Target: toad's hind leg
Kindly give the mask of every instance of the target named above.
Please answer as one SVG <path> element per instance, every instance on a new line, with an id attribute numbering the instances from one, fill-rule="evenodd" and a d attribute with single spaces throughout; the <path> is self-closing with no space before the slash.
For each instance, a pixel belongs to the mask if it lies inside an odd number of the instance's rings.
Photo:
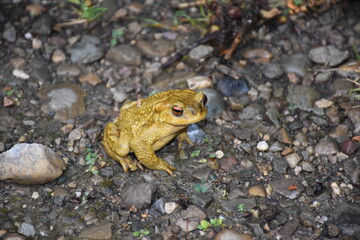
<path id="1" fill-rule="evenodd" d="M 127 156 L 130 151 L 129 144 L 129 140 L 131 136 L 128 135 L 121 131 L 114 123 L 110 122 L 106 126 L 104 130 L 103 145 L 108 155 L 112 158 L 118 161 L 121 165 L 125 173 L 129 171 L 127 170 L 134 171 L 137 169 L 138 163 L 131 160 L 131 158 Z"/>
<path id="2" fill-rule="evenodd" d="M 172 177 L 175 174 L 171 171 L 177 170 L 175 168 L 166 162 L 162 159 L 157 157 L 155 154 L 153 147 L 149 144 L 139 139 L 134 139 L 136 140 L 131 141 L 131 148 L 139 161 L 140 161 L 141 164 L 150 169 L 157 170 L 161 170 L 165 171 L 171 175 Z"/>

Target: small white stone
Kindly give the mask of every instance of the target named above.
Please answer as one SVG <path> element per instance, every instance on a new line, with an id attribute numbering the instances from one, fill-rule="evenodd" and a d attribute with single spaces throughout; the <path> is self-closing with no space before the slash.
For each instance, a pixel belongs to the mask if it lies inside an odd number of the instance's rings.
<path id="1" fill-rule="evenodd" d="M 40 39 L 34 38 L 32 41 L 32 45 L 33 49 L 41 49 L 42 47 L 42 41 Z"/>
<path id="2" fill-rule="evenodd" d="M 216 158 L 221 159 L 224 155 L 224 153 L 220 150 L 216 151 L 215 154 Z"/>
<path id="3" fill-rule="evenodd" d="M 175 211 L 178 207 L 179 205 L 177 203 L 173 202 L 167 202 L 166 204 L 165 202 L 164 209 L 165 207 L 165 212 L 168 214 L 170 214 Z"/>
<path id="4" fill-rule="evenodd" d="M 268 143 L 265 141 L 260 141 L 257 145 L 257 149 L 260 151 L 267 151 L 269 147 Z"/>
<path id="5" fill-rule="evenodd" d="M 331 186 L 332 190 L 335 195 L 340 195 L 341 193 L 341 192 L 340 188 L 336 182 L 332 182 L 330 186 Z"/>
<path id="6" fill-rule="evenodd" d="M 299 155 L 296 153 L 292 153 L 286 156 L 285 157 L 285 158 L 287 162 L 289 167 L 291 168 L 295 168 L 298 163 L 299 163 L 301 159 Z"/>
<path id="7" fill-rule="evenodd" d="M 296 166 L 294 169 L 294 171 L 295 175 L 299 175 L 302 170 L 302 167 L 300 166 Z"/>
<path id="8" fill-rule="evenodd" d="M 25 33 L 24 37 L 27 39 L 31 39 L 33 37 L 31 33 L 30 32 L 26 32 L 28 33 Z"/>
<path id="9" fill-rule="evenodd" d="M 15 77 L 22 79 L 28 79 L 31 77 L 27 74 L 23 71 L 24 70 L 14 69 L 12 73 Z"/>
<path id="10" fill-rule="evenodd" d="M 40 195 L 39 194 L 38 192 L 33 192 L 32 197 L 32 198 L 36 200 L 37 199 L 38 199 Z"/>

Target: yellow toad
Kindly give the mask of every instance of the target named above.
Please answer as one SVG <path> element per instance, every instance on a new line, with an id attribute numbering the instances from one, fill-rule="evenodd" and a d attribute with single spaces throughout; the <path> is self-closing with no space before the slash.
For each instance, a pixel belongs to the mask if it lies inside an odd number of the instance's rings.
<path id="1" fill-rule="evenodd" d="M 187 135 L 186 129 L 188 125 L 202 120 L 206 117 L 207 111 L 205 105 L 207 100 L 206 96 L 202 92 L 198 92 L 188 89 L 182 90 L 171 90 L 159 93 L 145 99 L 141 99 L 123 105 L 120 111 L 119 117 L 106 125 L 104 132 L 103 143 L 105 150 L 110 157 L 120 162 L 125 173 L 129 170 L 134 171 L 141 166 L 127 156 L 130 152 L 134 153 L 141 164 L 150 169 L 166 171 L 173 176 L 174 167 L 155 155 L 155 151 L 159 150 L 177 136 L 180 144 L 184 140 L 192 144 Z"/>

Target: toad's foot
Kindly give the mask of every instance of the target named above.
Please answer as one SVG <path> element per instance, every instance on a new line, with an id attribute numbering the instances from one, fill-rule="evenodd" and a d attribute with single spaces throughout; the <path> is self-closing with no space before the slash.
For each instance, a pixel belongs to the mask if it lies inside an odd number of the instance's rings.
<path id="1" fill-rule="evenodd" d="M 162 159 L 161 158 L 157 158 L 156 163 L 148 164 L 142 162 L 143 165 L 150 169 L 156 170 L 160 170 L 165 171 L 172 176 L 174 176 L 173 170 L 174 171 L 177 169 L 175 168 Z"/>
<path id="2" fill-rule="evenodd" d="M 130 157 L 121 157 L 119 156 L 116 158 L 122 166 L 125 173 L 130 169 L 130 171 L 134 171 L 137 170 L 138 162 L 136 162 L 132 161 Z"/>

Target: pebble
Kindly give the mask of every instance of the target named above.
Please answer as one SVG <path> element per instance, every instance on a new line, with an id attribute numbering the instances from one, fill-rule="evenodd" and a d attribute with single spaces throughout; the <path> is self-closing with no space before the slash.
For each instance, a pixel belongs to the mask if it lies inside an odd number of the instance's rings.
<path id="1" fill-rule="evenodd" d="M 341 78 L 340 79 L 336 79 L 332 84 L 332 89 L 334 89 L 335 93 L 334 92 L 333 96 L 338 97 L 344 96 L 348 96 L 349 91 L 354 88 L 354 84 L 351 82 L 344 80 L 346 79 Z"/>
<path id="2" fill-rule="evenodd" d="M 170 214 L 174 212 L 179 206 L 176 202 L 166 202 L 164 206 L 164 209 L 166 214 Z"/>
<path id="3" fill-rule="evenodd" d="M 137 48 L 147 57 L 152 58 L 169 56 L 173 51 L 174 53 L 175 49 L 174 42 L 169 40 L 163 39 L 157 39 L 153 41 L 149 41 L 139 40 L 136 43 Z"/>
<path id="4" fill-rule="evenodd" d="M 79 81 L 82 83 L 88 83 L 93 86 L 95 86 L 101 83 L 102 82 L 98 75 L 94 73 L 88 73 L 88 74 L 80 76 Z"/>
<path id="5" fill-rule="evenodd" d="M 318 156 L 319 155 L 331 155 L 335 154 L 339 152 L 339 149 L 335 142 L 329 139 L 324 139 L 319 142 L 319 143 L 315 145 L 314 150 L 314 154 Z"/>
<path id="6" fill-rule="evenodd" d="M 58 63 L 62 62 L 66 60 L 66 56 L 62 50 L 60 49 L 56 49 L 53 53 L 51 57 L 52 62 L 57 63 Z"/>
<path id="7" fill-rule="evenodd" d="M 300 224 L 306 227 L 315 227 L 316 225 L 316 220 L 313 213 L 307 210 L 303 210 L 300 214 L 299 216 L 299 220 Z"/>
<path id="8" fill-rule="evenodd" d="M 12 26 L 10 22 L 7 22 L 5 25 L 4 32 L 3 30 L 2 38 L 9 42 L 15 42 L 16 40 L 16 29 Z"/>
<path id="9" fill-rule="evenodd" d="M 205 58 L 211 54 L 213 50 L 213 47 L 206 45 L 200 45 L 192 49 L 189 53 L 189 58 L 196 61 L 200 61 L 201 59 Z"/>
<path id="10" fill-rule="evenodd" d="M 288 145 L 292 145 L 293 143 L 293 138 L 285 128 L 283 128 L 278 131 L 277 132 L 275 135 L 276 139 L 280 142 Z"/>
<path id="11" fill-rule="evenodd" d="M 327 227 L 328 235 L 329 233 L 330 238 L 333 238 L 338 236 L 340 232 L 338 227 L 337 226 L 333 224 L 329 224 Z"/>
<path id="12" fill-rule="evenodd" d="M 97 224 L 96 225 L 88 227 L 83 230 L 82 230 L 78 236 L 78 238 L 97 239 L 105 240 L 107 239 L 111 239 L 112 237 L 112 229 L 113 223 L 107 222 L 103 223 Z"/>
<path id="13" fill-rule="evenodd" d="M 138 183 L 134 183 L 127 185 L 126 184 L 126 189 L 123 189 L 121 194 L 122 198 L 122 208 L 129 209 L 134 206 L 135 206 L 137 210 L 139 210 L 144 209 L 149 207 L 151 203 L 155 193 L 158 187 L 155 183 L 151 183 L 139 182 Z"/>
<path id="14" fill-rule="evenodd" d="M 290 239 L 290 237 L 297 229 L 299 224 L 297 220 L 293 219 L 288 221 L 287 221 L 284 226 L 283 226 L 279 229 L 279 233 L 282 237 L 282 239 Z"/>
<path id="15" fill-rule="evenodd" d="M 226 109 L 226 105 L 222 95 L 217 91 L 211 88 L 206 88 L 208 89 L 202 89 L 202 91 L 207 97 L 208 101 L 206 105 L 207 109 L 208 109 L 208 113 L 206 117 L 207 119 L 211 119 L 218 115 Z"/>
<path id="16" fill-rule="evenodd" d="M 265 190 L 263 186 L 257 185 L 258 186 L 254 186 L 250 188 L 249 187 L 248 194 L 251 196 L 259 196 L 263 198 L 265 198 L 266 194 Z"/>
<path id="17" fill-rule="evenodd" d="M 0 154 L 0 169 L 2 169 L 0 176 L 0 180 L 5 180 L 21 184 L 41 184 L 53 181 L 61 175 L 66 166 L 62 158 L 50 148 L 40 144 L 35 143 L 31 144 L 25 143 L 20 143 L 14 145 L 11 149 Z"/>
<path id="18" fill-rule="evenodd" d="M 238 118 L 242 120 L 247 119 L 251 119 L 262 120 L 265 114 L 265 110 L 264 106 L 257 103 L 253 103 L 251 104 L 243 109 L 243 110 L 239 112 L 238 117 Z"/>
<path id="19" fill-rule="evenodd" d="M 282 63 L 282 67 L 285 71 L 287 73 L 295 73 L 300 76 L 302 77 L 306 74 L 308 66 L 308 58 L 305 54 L 299 53 L 283 58 Z"/>
<path id="20" fill-rule="evenodd" d="M 325 65 L 325 64 L 330 67 L 333 67 L 338 65 L 344 61 L 349 57 L 349 52 L 347 51 L 341 51 L 331 45 L 327 45 L 329 46 L 323 46 L 311 49 L 309 52 L 309 58 L 316 63 Z"/>
<path id="21" fill-rule="evenodd" d="M 292 168 L 296 167 L 297 165 L 301 160 L 300 156 L 296 153 L 292 153 L 290 154 L 285 156 L 285 158 L 287 162 L 289 167 Z"/>
<path id="22" fill-rule="evenodd" d="M 265 64 L 265 66 L 262 71 L 264 75 L 268 78 L 272 79 L 276 79 L 280 77 L 284 74 L 284 71 L 280 64 L 276 63 L 267 63 L 269 64 Z"/>
<path id="23" fill-rule="evenodd" d="M 55 112 L 54 118 L 63 121 L 70 119 L 75 118 L 85 113 L 85 107 L 84 102 L 85 92 L 78 85 L 72 84 L 60 84 L 58 85 L 54 85 L 50 88 L 41 90 L 39 94 L 45 101 L 42 105 L 41 108 L 42 111 L 48 114 Z"/>
<path id="24" fill-rule="evenodd" d="M 56 72 L 58 76 L 64 76 L 75 77 L 79 76 L 82 72 L 80 68 L 76 66 L 67 64 L 62 64 L 58 66 Z"/>
<path id="25" fill-rule="evenodd" d="M 253 238 L 251 235 L 242 233 L 233 229 L 225 229 L 218 233 L 217 233 L 214 239 L 217 240 L 252 240 Z"/>
<path id="26" fill-rule="evenodd" d="M 82 133 L 80 129 L 75 129 L 71 131 L 68 137 L 69 139 L 70 140 L 74 140 L 72 141 L 79 140 L 80 140 L 82 136 Z"/>
<path id="27" fill-rule="evenodd" d="M 18 233 L 19 233 L 27 237 L 35 237 L 36 233 L 35 227 L 31 224 L 26 222 L 24 222 L 19 226 Z"/>
<path id="28" fill-rule="evenodd" d="M 14 58 L 10 60 L 11 63 L 15 69 L 22 69 L 26 66 L 27 62 L 25 59 L 21 58 Z"/>
<path id="29" fill-rule="evenodd" d="M 296 108 L 307 111 L 313 108 L 314 104 L 317 99 L 319 99 L 320 95 L 315 89 L 309 86 L 299 85 L 291 85 L 289 88 L 287 97 L 286 98 L 288 103 L 293 105 Z"/>
<path id="30" fill-rule="evenodd" d="M 81 42 L 74 44 L 74 45 L 70 50 L 71 61 L 74 63 L 79 63 L 86 64 L 94 62 L 102 58 L 104 54 L 102 49 L 94 44 L 87 42 Z"/>
<path id="31" fill-rule="evenodd" d="M 280 151 L 284 150 L 284 145 L 281 143 L 277 141 L 275 142 L 270 146 L 269 151 L 274 152 L 280 152 Z"/>
<path id="32" fill-rule="evenodd" d="M 244 58 L 250 60 L 251 62 L 258 63 L 268 63 L 271 59 L 273 56 L 274 55 L 270 52 L 264 49 L 248 49 L 250 50 L 246 50 L 243 55 Z"/>
<path id="33" fill-rule="evenodd" d="M 258 149 L 256 150 L 263 151 L 267 151 L 269 148 L 269 146 L 267 142 L 265 141 L 260 141 L 259 143 L 258 141 L 256 148 Z"/>
<path id="34" fill-rule="evenodd" d="M 249 88 L 247 82 L 243 79 L 236 80 L 236 79 L 229 77 L 225 77 L 220 79 L 216 82 L 216 85 L 219 90 L 222 94 L 223 96 L 228 97 L 239 97 L 244 94 L 246 94 L 249 90 Z"/>
<path id="35" fill-rule="evenodd" d="M 341 124 L 337 126 L 329 135 L 331 138 L 336 139 L 340 138 L 342 136 L 346 135 L 348 131 L 348 126 L 344 124 Z"/>
<path id="36" fill-rule="evenodd" d="M 333 194 L 337 195 L 341 195 L 341 191 L 340 188 L 336 182 L 332 182 L 330 185 L 330 186 L 332 190 Z"/>
<path id="37" fill-rule="evenodd" d="M 302 162 L 301 166 L 303 171 L 308 172 L 314 172 L 315 169 L 312 163 L 304 161 L 305 162 Z"/>
<path id="38" fill-rule="evenodd" d="M 50 83 L 52 80 L 52 76 L 51 78 L 50 73 L 47 65 L 43 64 L 32 64 L 32 71 L 31 76 L 38 81 L 40 85 L 43 85 L 45 83 Z"/>
<path id="39" fill-rule="evenodd" d="M 354 141 L 350 140 L 345 140 L 341 145 L 341 151 L 347 155 L 351 155 L 355 153 L 358 149 L 358 146 Z"/>
<path id="40" fill-rule="evenodd" d="M 119 65 L 138 66 L 141 64 L 142 60 L 141 53 L 138 49 L 131 45 L 120 45 L 110 49 L 106 54 L 106 59 L 107 59 L 112 62 Z"/>
<path id="41" fill-rule="evenodd" d="M 32 196 L 31 197 L 36 200 L 36 198 L 37 200 L 40 196 L 38 192 L 33 192 Z"/>
<path id="42" fill-rule="evenodd" d="M 360 134 L 360 108 L 352 108 L 354 109 L 350 109 L 347 114 L 348 114 L 348 116 L 354 125 L 354 134 Z"/>
<path id="43" fill-rule="evenodd" d="M 270 182 L 274 192 L 276 192 L 287 198 L 292 199 L 290 200 L 297 199 L 304 190 L 304 189 L 303 185 L 296 180 L 294 179 L 289 179 L 291 178 L 287 179 L 281 179 L 273 181 Z"/>
<path id="44" fill-rule="evenodd" d="M 43 14 L 32 23 L 32 27 L 31 32 L 36 34 L 43 35 L 48 35 L 50 34 L 52 30 L 52 26 L 53 22 L 51 18 L 48 14 Z"/>
<path id="45" fill-rule="evenodd" d="M 12 72 L 13 76 L 17 77 L 17 78 L 25 80 L 30 78 L 31 77 L 22 70 L 18 69 L 14 69 Z"/>
<path id="46" fill-rule="evenodd" d="M 190 124 L 187 128 L 187 133 L 190 140 L 195 144 L 200 144 L 204 141 L 206 136 L 206 132 L 197 126 L 197 124 Z"/>
<path id="47" fill-rule="evenodd" d="M 177 221 L 176 224 L 179 227 L 185 232 L 189 232 L 193 231 L 197 229 L 197 225 L 199 224 L 201 220 L 207 219 L 207 217 L 206 213 L 199 208 L 193 205 L 191 205 L 185 210 L 181 211 Z"/>
<path id="48" fill-rule="evenodd" d="M 212 86 L 212 81 L 209 77 L 205 76 L 196 76 L 194 77 L 189 78 L 185 81 L 187 81 L 188 87 L 189 89 L 193 89 L 194 90 L 207 88 Z"/>

